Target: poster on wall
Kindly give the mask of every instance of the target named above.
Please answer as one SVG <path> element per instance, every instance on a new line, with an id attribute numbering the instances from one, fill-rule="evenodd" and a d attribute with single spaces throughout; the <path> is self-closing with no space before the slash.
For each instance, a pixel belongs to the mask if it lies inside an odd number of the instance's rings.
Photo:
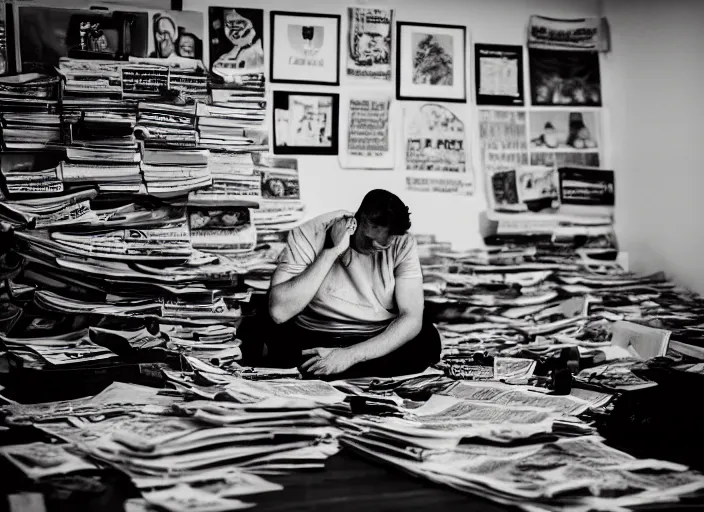
<path id="1" fill-rule="evenodd" d="M 391 30 L 393 18 L 393 10 L 363 7 L 348 7 L 348 30 L 347 61 L 346 68 L 348 76 L 384 80 L 391 80 L 391 47 L 392 41 Z"/>
<path id="2" fill-rule="evenodd" d="M 532 48 L 563 49 L 608 52 L 610 45 L 610 37 L 606 18 L 600 18 L 594 17 L 574 19 L 560 19 L 550 18 L 538 15 L 532 15 L 529 22 L 528 35 L 528 46 Z"/>
<path id="3" fill-rule="evenodd" d="M 495 172 L 491 176 L 489 182 L 491 190 L 490 204 L 493 210 L 500 212 L 538 212 L 555 209 L 558 205 L 558 177 L 556 169 L 542 166 L 522 166 L 514 169 Z"/>
<path id="4" fill-rule="evenodd" d="M 615 203 L 615 195 L 614 172 L 610 170 L 579 167 L 564 167 L 558 169 L 560 196 L 560 213 L 576 215 L 613 216 Z"/>
<path id="5" fill-rule="evenodd" d="M 405 163 L 405 169 L 410 172 L 406 179 L 408 190 L 444 192 L 451 191 L 467 195 L 473 193 L 474 181 L 468 156 L 468 147 L 469 137 L 459 106 L 453 109 L 439 104 L 415 102 L 407 104 L 404 108 L 403 125 L 403 136 Z"/>
<path id="6" fill-rule="evenodd" d="M 330 93 L 315 93 L 280 91 L 273 91 L 274 124 L 274 154 L 297 154 L 338 155 L 338 135 L 339 95 Z"/>
<path id="7" fill-rule="evenodd" d="M 342 145 L 339 158 L 341 168 L 364 169 L 394 169 L 394 154 L 390 118 L 391 95 L 383 91 L 356 91 L 342 96 L 340 108 L 340 117 L 342 121 L 339 126 L 340 131 L 339 136 Z"/>
<path id="8" fill-rule="evenodd" d="M 341 16 L 306 13 L 282 12 L 271 12 L 270 30 L 271 34 L 271 67 L 270 78 L 271 82 L 303 83 L 325 85 L 339 85 L 340 30 Z"/>
<path id="9" fill-rule="evenodd" d="M 576 165 L 599 166 L 600 162 L 601 142 L 601 125 L 600 112 L 596 111 L 532 110 L 529 115 L 530 131 L 530 157 L 531 165 L 548 165 L 556 167 L 568 165 Z"/>
<path id="10" fill-rule="evenodd" d="M 479 135 L 482 166 L 484 174 L 489 182 L 491 175 L 495 172 L 513 169 L 519 166 L 529 165 L 528 142 L 526 115 L 524 111 L 496 109 L 479 109 Z"/>
<path id="11" fill-rule="evenodd" d="M 598 52 L 593 52 L 529 48 L 529 62 L 532 106 L 602 106 L 600 71 Z"/>
<path id="12" fill-rule="evenodd" d="M 20 54 L 22 72 L 29 72 L 46 68 L 58 68 L 60 57 L 66 57 L 96 60 L 115 59 L 119 55 L 128 54 L 135 57 L 147 57 L 150 43 L 150 20 L 147 12 L 133 12 L 113 11 L 108 13 L 86 9 L 70 9 L 30 5 L 18 6 L 18 21 Z M 122 35 L 125 32 L 129 34 L 130 46 L 126 49 Z"/>
<path id="13" fill-rule="evenodd" d="M 484 44 L 475 44 L 475 76 L 477 105 L 501 105 L 520 106 L 524 105 L 523 51 L 523 46 Z"/>
<path id="14" fill-rule="evenodd" d="M 254 9 L 234 7 L 209 7 L 208 12 L 209 28 L 210 60 L 212 72 L 223 78 L 227 82 L 237 82 L 239 77 L 255 74 L 263 75 L 265 62 L 264 53 L 264 11 L 260 9 Z"/>
<path id="15" fill-rule="evenodd" d="M 454 102 L 466 102 L 466 27 L 460 26 L 397 22 L 398 49 L 397 54 L 397 99 Z"/>

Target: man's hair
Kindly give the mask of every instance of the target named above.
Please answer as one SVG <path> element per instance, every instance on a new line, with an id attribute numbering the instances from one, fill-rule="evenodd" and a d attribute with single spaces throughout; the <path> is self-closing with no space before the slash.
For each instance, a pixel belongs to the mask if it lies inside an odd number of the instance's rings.
<path id="1" fill-rule="evenodd" d="M 366 194 L 356 214 L 356 217 L 358 222 L 363 218 L 372 224 L 383 227 L 388 227 L 391 235 L 402 235 L 406 233 L 411 225 L 409 208 L 397 196 L 390 192 L 382 189 L 375 189 Z"/>

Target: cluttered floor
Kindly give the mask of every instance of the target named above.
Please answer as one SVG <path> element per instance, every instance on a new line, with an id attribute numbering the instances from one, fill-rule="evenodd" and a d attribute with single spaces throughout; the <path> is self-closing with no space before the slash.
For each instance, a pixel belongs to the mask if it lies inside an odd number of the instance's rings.
<path id="1" fill-rule="evenodd" d="M 145 304 L 95 306 L 48 291 L 34 292 L 28 301 L 19 278 L 21 259 L 39 262 L 53 247 L 35 240 L 3 255 L 4 301 L 2 346 L 0 454 L 2 510 L 113 510 L 226 511 L 255 506 L 262 510 L 427 510 L 431 508 L 493 510 L 600 510 L 697 508 L 704 505 L 699 413 L 694 398 L 703 371 L 701 343 L 704 300 L 668 282 L 662 274 L 642 276 L 626 272 L 613 251 L 535 244 L 516 244 L 460 253 L 430 238 L 418 237 L 424 271 L 426 309 L 443 337 L 443 357 L 438 364 L 419 375 L 339 381 L 301 380 L 297 369 L 248 367 L 237 338 L 237 325 L 266 303 L 266 294 L 249 295 L 241 317 L 157 315 Z M 154 282 L 146 264 L 110 274 L 131 284 Z M 189 286 L 186 277 L 170 286 Z"/>

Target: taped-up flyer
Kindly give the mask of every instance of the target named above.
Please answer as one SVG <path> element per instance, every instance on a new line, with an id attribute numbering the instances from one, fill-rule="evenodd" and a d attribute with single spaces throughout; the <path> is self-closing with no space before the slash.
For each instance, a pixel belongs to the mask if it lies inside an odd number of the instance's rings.
<path id="1" fill-rule="evenodd" d="M 349 7 L 348 12 L 348 31 L 347 62 L 346 67 L 348 76 L 354 77 L 387 80 L 391 80 L 391 29 L 393 18 L 393 11 L 389 9 L 383 9 L 364 7 Z"/>
<path id="2" fill-rule="evenodd" d="M 357 91 L 341 97 L 341 121 L 339 126 L 342 149 L 339 157 L 341 168 L 364 169 L 394 169 L 394 157 L 393 138 L 391 134 L 391 94 L 381 91 Z"/>

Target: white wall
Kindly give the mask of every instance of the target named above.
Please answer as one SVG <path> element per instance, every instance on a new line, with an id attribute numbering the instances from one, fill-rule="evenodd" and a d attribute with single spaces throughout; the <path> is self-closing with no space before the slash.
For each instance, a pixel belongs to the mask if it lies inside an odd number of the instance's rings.
<path id="1" fill-rule="evenodd" d="M 605 0 L 604 10 L 611 27 L 613 52 L 602 58 L 604 96 L 609 105 L 613 164 L 616 170 L 616 226 L 620 244 L 628 252 L 632 270 L 644 272 L 665 270 L 670 277 L 704 294 L 704 202 L 701 195 L 704 190 L 704 0 Z"/>
<path id="2" fill-rule="evenodd" d="M 451 241 L 458 248 L 483 246 L 478 230 L 478 215 L 486 206 L 484 186 L 478 164 L 478 153 L 473 152 L 475 180 L 475 193 L 473 197 L 460 197 L 444 194 L 406 192 L 401 149 L 401 125 L 397 122 L 396 169 L 392 171 L 369 171 L 340 169 L 337 157 L 319 156 L 299 156 L 299 162 L 302 198 L 308 209 L 309 216 L 340 208 L 355 210 L 365 193 L 372 188 L 385 188 L 399 195 L 411 209 L 413 226 L 412 231 L 416 233 L 435 233 L 440 239 Z M 599 16 L 600 0 L 378 0 L 368 5 L 395 8 L 396 21 L 405 21 L 463 25 L 468 26 L 468 95 L 471 102 L 466 106 L 467 122 L 474 138 L 471 150 L 477 149 L 475 108 L 471 106 L 473 100 L 473 75 L 472 46 L 474 42 L 506 44 L 525 44 L 527 22 L 531 14 L 561 17 Z M 253 7 L 274 10 L 316 12 L 342 15 L 342 33 L 346 34 L 346 7 L 356 4 L 351 0 L 207 0 L 184 0 L 183 10 L 207 10 L 207 5 Z M 344 69 L 341 75 L 341 87 L 305 87 L 306 90 L 342 92 L 351 86 L 345 82 Z M 271 84 L 272 89 L 295 90 L 301 87 L 285 84 Z M 269 44 L 268 28 L 269 16 L 265 13 L 265 44 Z M 400 121 L 400 104 L 396 101 L 392 115 Z M 388 91 L 395 94 L 395 88 L 388 82 Z"/>

